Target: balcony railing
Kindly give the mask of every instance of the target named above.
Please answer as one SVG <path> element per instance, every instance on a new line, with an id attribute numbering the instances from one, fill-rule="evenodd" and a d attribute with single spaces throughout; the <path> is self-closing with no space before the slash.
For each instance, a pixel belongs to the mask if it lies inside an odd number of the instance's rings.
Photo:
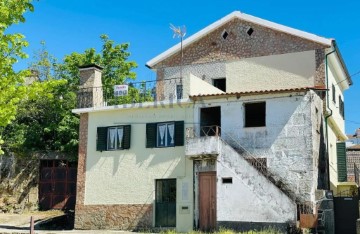
<path id="1" fill-rule="evenodd" d="M 128 86 L 128 91 L 126 95 L 119 96 L 114 93 L 114 86 L 88 87 L 79 87 L 77 94 L 77 107 L 80 108 L 99 107 L 117 105 L 135 103 L 139 103 L 151 101 L 177 100 L 183 98 L 183 86 L 182 81 L 179 77 L 175 79 L 166 79 L 149 81 L 135 82 L 129 82 L 124 84 Z"/>

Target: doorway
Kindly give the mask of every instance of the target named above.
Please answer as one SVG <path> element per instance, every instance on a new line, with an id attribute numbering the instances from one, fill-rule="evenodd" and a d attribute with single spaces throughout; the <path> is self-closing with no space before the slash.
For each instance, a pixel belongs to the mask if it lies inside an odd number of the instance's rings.
<path id="1" fill-rule="evenodd" d="M 199 175 L 199 227 L 201 231 L 207 232 L 212 231 L 216 229 L 216 172 L 200 172 Z"/>
<path id="2" fill-rule="evenodd" d="M 176 227 L 176 179 L 160 179 L 156 181 L 156 191 L 155 212 L 155 227 Z"/>
<path id="3" fill-rule="evenodd" d="M 218 106 L 217 107 L 213 107 L 203 108 L 200 109 L 200 136 L 216 136 L 214 135 L 220 134 L 220 128 L 216 128 L 221 126 L 221 108 L 222 107 Z"/>

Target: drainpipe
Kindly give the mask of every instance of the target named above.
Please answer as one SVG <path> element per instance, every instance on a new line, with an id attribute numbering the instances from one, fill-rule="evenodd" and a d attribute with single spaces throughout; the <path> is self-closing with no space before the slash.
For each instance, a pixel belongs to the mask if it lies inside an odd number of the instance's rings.
<path id="1" fill-rule="evenodd" d="M 325 71 L 326 89 L 326 108 L 330 110 L 330 113 L 326 116 L 325 117 L 325 131 L 326 143 L 327 155 L 328 173 L 328 188 L 330 191 L 330 173 L 329 154 L 329 149 L 328 130 L 328 118 L 332 116 L 332 109 L 330 109 L 329 104 L 329 90 L 328 71 L 328 56 L 337 51 L 336 50 L 335 48 L 334 50 L 330 52 L 325 55 Z"/>

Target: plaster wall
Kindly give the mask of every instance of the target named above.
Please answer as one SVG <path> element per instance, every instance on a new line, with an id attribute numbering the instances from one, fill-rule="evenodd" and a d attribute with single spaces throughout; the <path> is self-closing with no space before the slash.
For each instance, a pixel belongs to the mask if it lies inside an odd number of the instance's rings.
<path id="1" fill-rule="evenodd" d="M 329 87 L 328 85 L 329 93 L 329 107 L 332 111 L 332 116 L 329 118 L 331 118 L 336 122 L 337 128 L 343 133 L 341 134 L 345 134 L 345 122 L 343 118 L 340 114 L 340 110 L 339 95 L 344 102 L 344 97 L 343 92 L 340 81 L 332 65 L 330 64 L 329 63 L 328 70 L 328 79 Z M 333 84 L 335 88 L 335 100 L 333 100 L 333 92 L 332 88 Z"/>
<path id="2" fill-rule="evenodd" d="M 283 223 L 296 220 L 296 204 L 278 188 L 252 166 L 232 148 L 226 144 L 221 144 L 221 153 L 217 161 L 217 221 L 220 222 L 224 221 L 268 223 Z M 227 184 L 222 183 L 222 178 L 232 178 L 232 184 Z"/>
<path id="3" fill-rule="evenodd" d="M 249 58 L 227 63 L 226 66 L 227 92 L 251 91 L 258 90 L 264 90 L 279 89 L 301 87 L 314 87 L 315 63 L 315 51 L 310 51 L 268 56 Z"/>
<path id="4" fill-rule="evenodd" d="M 240 97 L 240 99 L 232 98 L 200 101 L 196 103 L 194 115 L 195 129 L 199 133 L 200 112 L 200 108 L 217 106 L 221 107 L 221 135 L 223 139 L 235 148 L 241 148 L 245 149 L 245 154 L 251 154 L 258 158 L 267 158 L 267 166 L 269 170 L 281 180 L 293 191 L 297 194 L 300 201 L 314 201 L 315 197 L 315 189 L 317 186 L 317 164 L 315 164 L 318 155 L 314 152 L 314 144 L 318 145 L 319 138 L 313 136 L 313 123 L 314 115 L 321 115 L 320 111 L 317 114 L 312 106 L 316 104 L 321 106 L 321 102 L 314 99 L 316 95 L 312 90 L 306 94 L 302 93 L 282 94 L 272 94 L 257 96 Z M 266 127 L 244 127 L 244 104 L 252 102 L 266 102 Z"/>
<path id="5" fill-rule="evenodd" d="M 186 213 L 180 213 L 180 206 L 188 206 L 190 211 L 193 211 L 192 182 L 193 177 L 192 166 L 192 161 L 184 158 L 185 147 L 153 148 L 145 148 L 146 136 L 146 123 L 153 122 L 179 121 L 184 120 L 186 129 L 188 123 L 192 121 L 193 117 L 192 110 L 189 105 L 175 105 L 171 106 L 160 106 L 156 108 L 132 108 L 110 111 L 89 113 L 88 142 L 86 168 L 84 206 L 97 205 L 109 205 L 107 206 L 126 204 L 153 204 L 155 197 L 155 179 L 173 178 L 177 178 L 177 231 L 188 231 L 192 229 L 193 217 L 192 212 Z M 96 132 L 98 127 L 121 125 L 126 125 L 131 123 L 131 145 L 129 150 L 110 151 L 96 152 Z"/>
<path id="6" fill-rule="evenodd" d="M 226 92 L 238 92 L 264 90 L 279 89 L 302 87 L 313 87 L 315 83 L 314 77 L 316 72 L 315 50 L 285 54 L 248 58 L 227 62 L 217 62 L 202 64 L 187 65 L 182 67 L 182 72 L 184 79 L 184 85 L 190 88 L 184 87 L 184 97 L 188 97 L 187 95 L 205 94 L 214 93 L 221 93 L 220 89 L 216 92 L 200 81 L 206 82 L 212 85 L 214 79 L 221 78 L 226 78 Z M 172 97 L 176 89 L 176 85 L 179 84 L 180 71 L 181 67 L 169 67 L 164 69 L 164 73 L 161 73 L 164 79 L 172 79 L 174 82 L 165 82 L 164 95 L 166 100 Z M 196 79 L 192 79 L 195 75 Z"/>

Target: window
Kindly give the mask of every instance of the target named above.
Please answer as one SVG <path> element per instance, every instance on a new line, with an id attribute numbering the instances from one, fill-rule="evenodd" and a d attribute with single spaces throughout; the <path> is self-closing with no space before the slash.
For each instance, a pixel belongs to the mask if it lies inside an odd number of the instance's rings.
<path id="1" fill-rule="evenodd" d="M 347 180 L 347 174 L 346 155 L 346 146 L 345 142 L 338 142 L 337 145 L 337 168 L 338 178 L 338 182 L 346 182 Z"/>
<path id="2" fill-rule="evenodd" d="M 182 99 L 183 93 L 183 85 L 179 84 L 181 85 L 176 85 L 176 93 L 177 99 Z"/>
<path id="3" fill-rule="evenodd" d="M 332 99 L 335 104 L 336 102 L 336 93 L 334 84 L 332 84 Z"/>
<path id="4" fill-rule="evenodd" d="M 226 78 L 220 78 L 216 79 L 213 79 L 213 86 L 214 86 L 219 89 L 225 92 L 226 92 Z"/>
<path id="5" fill-rule="evenodd" d="M 245 127 L 261 127 L 266 126 L 266 103 L 264 102 L 261 102 L 257 103 L 246 103 L 245 106 Z"/>
<path id="6" fill-rule="evenodd" d="M 146 147 L 150 148 L 159 147 L 157 148 L 165 147 L 184 146 L 184 121 L 176 121 L 172 122 L 152 123 L 146 124 Z"/>
<path id="7" fill-rule="evenodd" d="M 344 118 L 343 119 L 345 118 L 344 114 L 345 116 L 344 107 L 344 103 L 340 95 L 339 96 L 339 111 L 340 115 Z"/>
<path id="8" fill-rule="evenodd" d="M 107 151 L 118 150 L 129 149 L 130 147 L 131 130 L 131 126 L 129 125 L 123 125 L 121 126 L 98 127 L 97 130 L 97 151 Z"/>

